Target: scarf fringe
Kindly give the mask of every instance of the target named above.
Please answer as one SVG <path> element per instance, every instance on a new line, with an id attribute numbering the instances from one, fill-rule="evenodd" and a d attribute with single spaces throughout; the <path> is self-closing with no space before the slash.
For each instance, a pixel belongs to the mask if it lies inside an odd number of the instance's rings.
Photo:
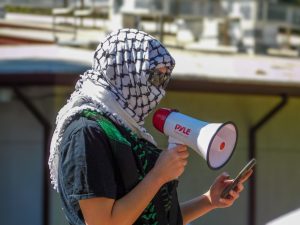
<path id="1" fill-rule="evenodd" d="M 98 92 L 97 97 L 93 96 L 88 96 L 86 88 L 91 88 L 90 85 L 95 85 L 94 90 L 99 90 L 99 86 L 91 83 L 87 86 L 83 85 L 81 89 L 78 90 L 73 93 L 65 106 L 60 110 L 56 119 L 56 128 L 53 134 L 50 147 L 50 155 L 48 163 L 50 170 L 50 175 L 51 183 L 56 191 L 58 191 L 58 166 L 59 162 L 60 146 L 64 132 L 67 127 L 76 116 L 80 114 L 85 110 L 92 110 L 97 112 L 102 113 L 110 118 L 115 122 L 137 133 L 138 136 L 143 138 L 147 140 L 156 145 L 156 143 L 151 135 L 147 132 L 145 128 L 140 126 L 136 123 L 131 120 L 129 122 L 125 119 L 120 117 L 119 114 L 124 115 L 124 112 L 113 112 L 109 109 L 112 108 L 117 109 L 118 102 L 114 101 L 109 92 L 102 88 L 102 90 Z M 109 99 L 109 101 L 102 102 L 104 100 Z"/>

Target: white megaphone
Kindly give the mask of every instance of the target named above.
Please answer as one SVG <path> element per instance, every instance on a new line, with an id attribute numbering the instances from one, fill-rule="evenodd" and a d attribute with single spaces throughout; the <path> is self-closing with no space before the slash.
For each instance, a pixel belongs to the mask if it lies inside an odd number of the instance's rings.
<path id="1" fill-rule="evenodd" d="M 207 161 L 208 166 L 212 169 L 218 169 L 224 166 L 230 159 L 234 151 L 237 140 L 237 129 L 234 123 L 230 122 L 222 123 L 210 123 L 195 119 L 180 113 L 176 110 L 161 108 L 154 113 L 153 122 L 154 127 L 169 137 L 169 143 L 168 150 L 178 144 L 186 144 L 194 150 Z"/>

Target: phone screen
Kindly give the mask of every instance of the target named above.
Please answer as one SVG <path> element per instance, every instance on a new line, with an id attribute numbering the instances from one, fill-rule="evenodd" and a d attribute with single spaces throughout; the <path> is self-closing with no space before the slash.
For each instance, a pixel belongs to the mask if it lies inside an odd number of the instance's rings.
<path id="1" fill-rule="evenodd" d="M 243 179 L 246 174 L 251 170 L 256 163 L 256 161 L 254 158 L 250 160 L 247 164 L 239 173 L 234 180 L 234 182 L 230 185 L 226 187 L 223 191 L 221 195 L 222 198 L 226 198 L 231 190 L 234 189 L 241 179 Z"/>

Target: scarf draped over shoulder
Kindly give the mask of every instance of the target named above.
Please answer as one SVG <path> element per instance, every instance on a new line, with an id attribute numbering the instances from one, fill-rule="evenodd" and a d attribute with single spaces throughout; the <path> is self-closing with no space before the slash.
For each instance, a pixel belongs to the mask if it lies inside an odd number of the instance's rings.
<path id="1" fill-rule="evenodd" d="M 71 95 L 65 106 L 60 110 L 56 119 L 56 127 L 51 141 L 49 162 L 50 174 L 51 182 L 57 191 L 57 178 L 60 146 L 63 134 L 69 123 L 79 114 L 86 109 L 93 110 L 102 113 L 118 124 L 122 125 L 130 129 L 140 137 L 145 139 L 155 144 L 153 137 L 149 134 L 143 126 L 144 120 L 149 114 L 159 103 L 166 93 L 162 86 L 153 85 L 149 80 L 150 72 L 157 68 L 166 67 L 170 75 L 174 67 L 175 61 L 164 46 L 160 42 L 150 35 L 144 32 L 133 29 L 122 29 L 108 35 L 98 46 L 94 54 L 93 63 L 92 68 L 84 73 L 77 82 L 74 91 Z"/>

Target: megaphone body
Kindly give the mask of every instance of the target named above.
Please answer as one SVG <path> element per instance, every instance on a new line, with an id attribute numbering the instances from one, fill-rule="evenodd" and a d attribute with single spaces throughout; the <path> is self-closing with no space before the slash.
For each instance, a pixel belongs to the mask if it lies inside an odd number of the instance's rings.
<path id="1" fill-rule="evenodd" d="M 210 123 L 196 119 L 180 113 L 175 110 L 165 108 L 161 108 L 154 113 L 153 122 L 154 127 L 169 137 L 169 144 L 168 149 L 173 147 L 177 144 L 185 144 L 189 146 L 207 161 L 208 166 L 212 169 L 218 169 L 224 166 L 230 159 L 234 151 L 237 140 L 237 128 L 233 122 L 219 123 Z"/>

